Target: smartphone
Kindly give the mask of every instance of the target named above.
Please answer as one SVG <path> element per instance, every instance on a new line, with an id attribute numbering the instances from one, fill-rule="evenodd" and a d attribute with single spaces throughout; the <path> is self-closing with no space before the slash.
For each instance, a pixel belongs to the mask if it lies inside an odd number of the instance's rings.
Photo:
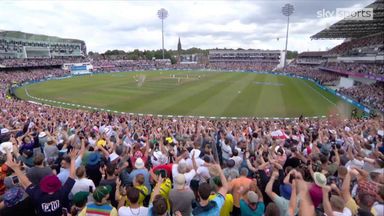
<path id="1" fill-rule="evenodd" d="M 66 207 L 65 209 L 63 206 L 62 210 L 62 214 L 63 216 L 67 216 L 68 215 L 68 211 Z"/>
<path id="2" fill-rule="evenodd" d="M 17 176 L 12 176 L 12 181 L 14 185 L 19 184 L 19 180 Z"/>
<path id="3" fill-rule="evenodd" d="M 93 187 L 91 186 L 89 186 L 89 193 L 93 193 Z"/>
<path id="4" fill-rule="evenodd" d="M 293 179 L 295 179 L 295 174 L 291 174 L 289 178 L 289 182 L 292 184 Z"/>

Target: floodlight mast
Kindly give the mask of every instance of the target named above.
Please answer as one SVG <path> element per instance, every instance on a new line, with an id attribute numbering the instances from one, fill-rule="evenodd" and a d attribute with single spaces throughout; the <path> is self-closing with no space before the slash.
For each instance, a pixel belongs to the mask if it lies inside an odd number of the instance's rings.
<path id="1" fill-rule="evenodd" d="M 285 4 L 282 9 L 282 14 L 285 16 L 287 16 L 287 24 L 286 35 L 285 52 L 283 66 L 284 70 L 286 67 L 287 51 L 288 40 L 289 24 L 290 18 L 289 20 L 290 15 L 292 15 L 294 11 L 294 6 L 291 4 Z"/>
<path id="2" fill-rule="evenodd" d="M 158 10 L 157 14 L 159 18 L 160 20 L 161 18 L 162 28 L 162 57 L 164 60 L 164 18 L 165 20 L 168 16 L 168 11 L 166 9 L 162 8 L 159 10 Z"/>

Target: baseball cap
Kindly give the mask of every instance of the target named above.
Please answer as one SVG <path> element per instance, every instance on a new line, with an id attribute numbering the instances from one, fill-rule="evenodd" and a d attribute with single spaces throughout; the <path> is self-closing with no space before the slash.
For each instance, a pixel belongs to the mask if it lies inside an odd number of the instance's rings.
<path id="1" fill-rule="evenodd" d="M 175 188 L 178 189 L 183 189 L 185 185 L 186 181 L 185 176 L 184 174 L 178 174 L 175 178 Z"/>
<path id="2" fill-rule="evenodd" d="M 107 186 L 100 186 L 96 187 L 95 192 L 94 190 L 93 196 L 94 200 L 98 202 L 101 202 L 102 199 L 110 193 L 112 189 L 110 185 L 105 185 Z"/>
<path id="3" fill-rule="evenodd" d="M 74 195 L 73 200 L 72 200 L 75 205 L 78 206 L 82 205 L 85 201 L 86 202 L 88 198 L 89 192 L 79 191 L 81 192 L 78 192 Z"/>
<path id="4" fill-rule="evenodd" d="M 2 128 L 0 133 L 3 134 L 5 134 L 9 132 L 9 129 L 5 128 Z"/>
<path id="5" fill-rule="evenodd" d="M 258 195 L 253 191 L 248 191 L 247 194 L 248 201 L 251 203 L 257 203 L 258 201 Z"/>

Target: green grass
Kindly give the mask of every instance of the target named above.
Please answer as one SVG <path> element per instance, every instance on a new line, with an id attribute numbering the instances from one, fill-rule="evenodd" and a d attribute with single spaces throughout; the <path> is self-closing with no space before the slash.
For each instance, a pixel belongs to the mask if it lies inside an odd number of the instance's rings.
<path id="1" fill-rule="evenodd" d="M 243 117 L 296 117 L 300 115 L 309 116 L 328 115 L 333 109 L 345 113 L 350 113 L 351 106 L 332 94 L 324 91 L 311 82 L 282 76 L 248 73 L 224 72 L 180 71 L 153 71 L 149 72 L 132 72 L 105 74 L 88 76 L 81 76 L 60 80 L 55 80 L 27 85 L 26 87 L 17 89 L 16 93 L 22 99 L 33 100 L 26 95 L 25 89 L 33 96 L 41 98 L 124 112 L 151 114 L 208 116 Z M 146 76 L 144 83 L 140 88 L 135 79 L 142 75 Z"/>

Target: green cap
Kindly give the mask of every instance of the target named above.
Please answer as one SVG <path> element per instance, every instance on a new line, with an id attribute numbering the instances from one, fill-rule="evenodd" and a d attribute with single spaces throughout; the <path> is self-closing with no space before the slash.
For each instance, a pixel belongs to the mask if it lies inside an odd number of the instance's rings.
<path id="1" fill-rule="evenodd" d="M 73 198 L 73 203 L 77 206 L 79 206 L 85 203 L 86 202 L 88 198 L 89 192 L 79 191 L 81 192 L 76 193 Z"/>
<path id="2" fill-rule="evenodd" d="M 100 202 L 101 202 L 102 199 L 111 192 L 112 189 L 110 185 L 105 185 L 107 186 L 100 186 L 96 187 L 95 191 L 93 193 L 93 197 L 95 201 Z"/>

